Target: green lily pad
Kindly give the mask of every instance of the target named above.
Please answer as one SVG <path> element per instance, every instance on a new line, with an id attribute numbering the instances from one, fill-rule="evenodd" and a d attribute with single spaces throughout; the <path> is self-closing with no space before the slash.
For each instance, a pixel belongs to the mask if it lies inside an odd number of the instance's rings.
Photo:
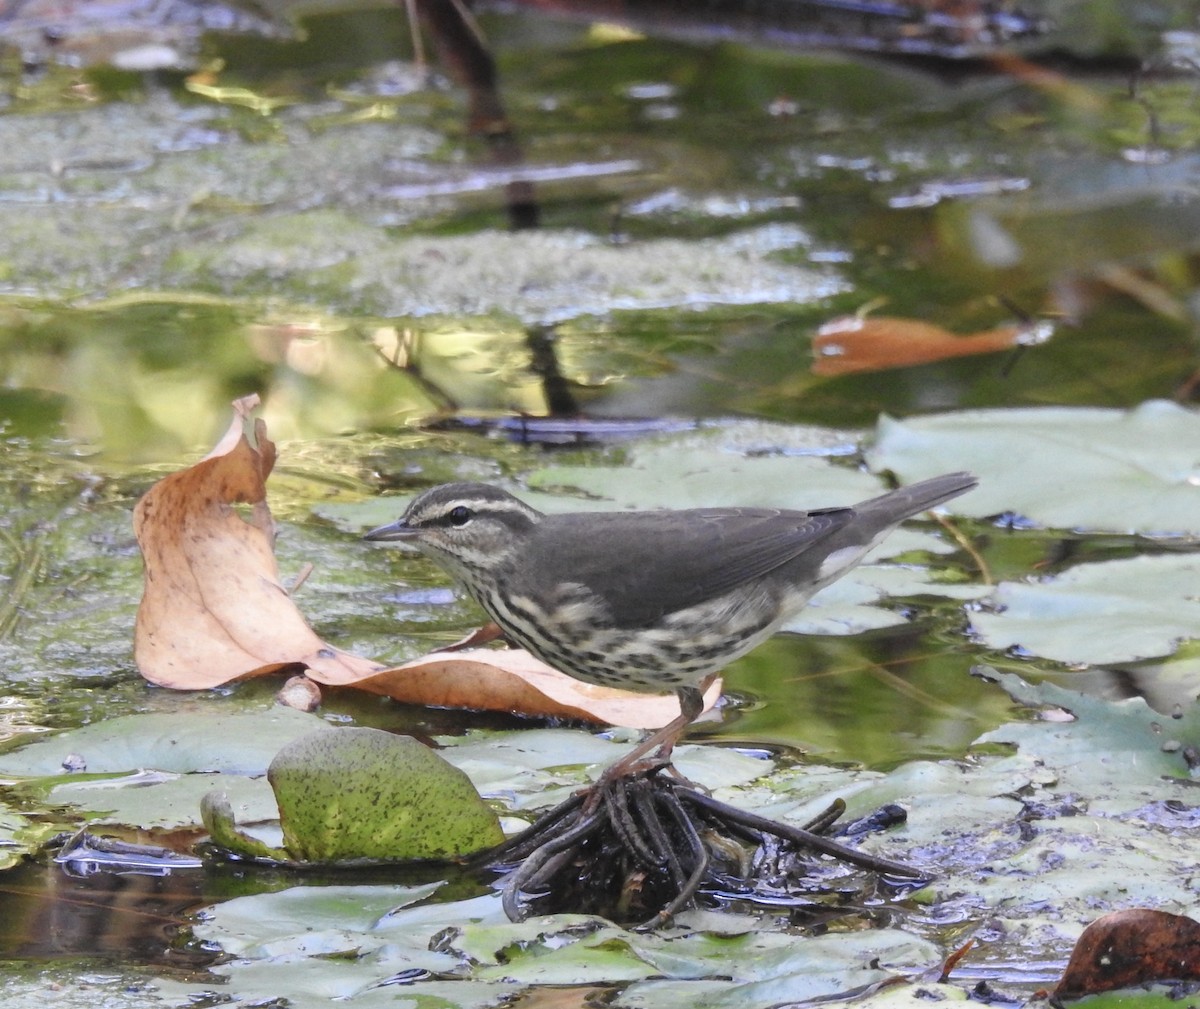
<path id="1" fill-rule="evenodd" d="M 82 757 L 89 773 L 120 773 L 146 769 L 180 773 L 213 772 L 242 775 L 263 774 L 278 749 L 305 733 L 333 728 L 317 716 L 275 705 L 267 710 L 252 712 L 205 711 L 188 713 L 185 718 L 175 713 L 129 715 L 103 721 L 41 739 L 0 757 L 0 775 L 39 777 L 64 774 L 64 759 L 73 753 Z"/>
<path id="2" fill-rule="evenodd" d="M 435 859 L 467 854 L 493 845 L 504 839 L 495 813 L 482 801 L 467 775 L 412 738 L 369 728 L 345 728 L 332 732 L 313 733 L 284 746 L 271 763 L 268 775 L 279 805 L 285 848 L 298 861 L 331 861 L 362 858 Z"/>
<path id="3" fill-rule="evenodd" d="M 1183 640 L 1200 638 L 1200 557 L 1193 554 L 1148 555 L 1079 565 L 1056 577 L 1035 582 L 1006 582 L 997 586 L 993 597 L 994 611 L 971 613 L 971 627 L 990 647 L 1001 649 L 1016 648 L 1061 662 L 1098 664 L 1122 662 L 1172 654 Z"/>
<path id="4" fill-rule="evenodd" d="M 16 778 L 15 791 L 42 804 L 69 808 L 72 816 L 86 815 L 95 825 L 130 825 L 142 829 L 175 829 L 198 825 L 200 799 L 219 783 L 243 819 L 257 820 L 275 815 L 275 804 L 263 776 L 278 749 L 303 734 L 333 729 L 319 717 L 275 705 L 265 710 L 243 712 L 193 711 L 184 716 L 162 713 L 128 715 L 45 737 L 0 757 L 0 774 Z M 87 771 L 68 774 L 63 765 L 69 756 L 80 757 Z"/>
<path id="5" fill-rule="evenodd" d="M 884 491 L 878 479 L 849 466 L 832 466 L 828 457 L 848 455 L 858 449 L 858 435 L 852 433 L 751 422 L 709 427 L 696 431 L 644 440 L 629 447 L 618 468 L 590 466 L 548 466 L 530 473 L 526 484 L 535 491 L 574 490 L 615 509 L 675 508 L 740 505 L 789 507 L 803 509 L 853 503 Z M 576 503 L 559 497 L 559 509 L 577 507 Z M 530 496 L 531 503 L 543 508 L 544 500 Z"/>
<path id="6" fill-rule="evenodd" d="M 244 820 L 256 820 L 275 817 L 275 805 L 266 780 L 228 774 L 181 774 L 154 772 L 111 777 L 77 776 L 52 787 L 45 798 L 50 804 L 68 806 L 77 814 L 86 815 L 92 825 L 130 825 L 143 830 L 186 828 L 200 824 L 201 799 L 215 786 L 219 786 Z"/>
<path id="7" fill-rule="evenodd" d="M 980 487 L 952 503 L 957 512 L 982 518 L 1012 511 L 1047 527 L 1165 535 L 1200 533 L 1200 471 L 1196 446 L 1200 441 L 1200 414 L 1167 401 L 1149 401 L 1130 411 L 1060 407 L 1027 409 L 962 411 L 904 420 L 881 417 L 874 446 L 866 453 L 871 468 L 892 470 L 907 482 L 955 469 L 969 469 L 980 477 Z"/>
<path id="8" fill-rule="evenodd" d="M 1022 750 L 1034 752 L 1056 771 L 1061 785 L 1092 796 L 1106 808 L 1123 811 L 1162 788 L 1166 778 L 1186 778 L 1187 770 L 1180 752 L 1184 745 L 1200 746 L 1200 704 L 1176 718 L 1164 718 L 1139 697 L 1114 702 L 1092 697 L 1048 682 L 1032 686 L 1014 674 L 994 673 L 1001 686 L 1018 702 L 1032 707 L 1061 709 L 1075 716 L 1068 720 L 1009 723 L 980 737 L 980 743 L 1001 742 L 1017 744 Z"/>

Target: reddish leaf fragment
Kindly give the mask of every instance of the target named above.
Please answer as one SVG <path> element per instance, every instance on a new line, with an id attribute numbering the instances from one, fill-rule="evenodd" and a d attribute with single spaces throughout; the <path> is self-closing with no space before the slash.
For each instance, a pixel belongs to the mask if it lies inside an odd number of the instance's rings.
<path id="1" fill-rule="evenodd" d="M 938 979 L 940 983 L 947 983 L 953 971 L 959 963 L 976 945 L 976 939 L 969 939 L 965 943 L 950 953 L 943 963 L 940 975 Z"/>
<path id="2" fill-rule="evenodd" d="M 1053 994 L 1055 998 L 1071 998 L 1158 981 L 1200 980 L 1200 923 L 1190 918 L 1152 909 L 1139 908 L 1110 913 L 1091 923 L 1079 937 L 1063 976 Z"/>
<path id="3" fill-rule="evenodd" d="M 866 317 L 849 316 L 831 320 L 819 329 L 813 340 L 813 374 L 831 376 L 912 366 L 962 356 L 997 352 L 1017 346 L 1043 342 L 1050 337 L 1050 328 L 1044 324 L 1015 324 L 969 335 L 961 336 L 935 325 L 918 320 L 882 316 Z"/>

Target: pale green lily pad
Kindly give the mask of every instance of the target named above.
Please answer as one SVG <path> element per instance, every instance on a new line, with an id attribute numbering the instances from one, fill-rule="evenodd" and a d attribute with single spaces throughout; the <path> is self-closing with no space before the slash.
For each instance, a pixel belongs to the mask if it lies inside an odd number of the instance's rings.
<path id="1" fill-rule="evenodd" d="M 179 714 L 137 714 L 116 718 L 43 738 L 0 757 L 0 774 L 22 779 L 17 786 L 22 793 L 38 795 L 40 801 L 70 809 L 73 815 L 87 815 L 96 825 L 127 825 L 145 829 L 171 829 L 200 825 L 200 799 L 219 782 L 243 819 L 256 820 L 275 816 L 275 803 L 263 776 L 278 749 L 301 735 L 333 728 L 318 717 L 276 705 L 262 711 L 224 713 L 209 711 Z M 86 773 L 67 773 L 62 764 L 69 754 L 84 758 Z"/>
<path id="2" fill-rule="evenodd" d="M 415 739 L 369 728 L 344 728 L 305 736 L 282 748 L 270 765 L 269 778 L 278 802 L 285 847 L 294 859 L 305 861 L 334 861 L 360 858 L 431 859 L 465 855 L 496 844 L 503 839 L 496 814 L 484 803 L 466 775 Z"/>
<path id="3" fill-rule="evenodd" d="M 1188 772 L 1180 752 L 1183 745 L 1200 746 L 1200 705 L 1194 705 L 1179 717 L 1166 717 L 1152 710 L 1143 698 L 1130 698 L 1115 702 L 1096 698 L 1049 683 L 1032 686 L 1013 674 L 996 673 L 999 684 L 1016 700 L 1028 706 L 1061 708 L 1075 717 L 1068 721 L 1011 722 L 980 737 L 980 742 L 1012 742 L 1024 750 L 1033 750 L 1056 770 L 1063 785 L 1092 796 L 1108 810 L 1128 811 L 1131 791 L 1149 798 L 1170 778 L 1186 779 Z"/>
<path id="4" fill-rule="evenodd" d="M 902 420 L 882 417 L 868 459 L 871 468 L 891 470 L 908 482 L 956 469 L 968 469 L 980 476 L 980 487 L 952 503 L 958 513 L 981 517 L 1013 512 L 1047 527 L 1165 535 L 1200 534 L 1200 414 L 1166 401 L 1149 401 L 1131 410 L 1057 407 L 963 411 Z"/>
<path id="5" fill-rule="evenodd" d="M 864 563 L 816 594 L 800 614 L 782 627 L 783 631 L 812 634 L 853 634 L 907 623 L 909 619 L 898 609 L 880 605 L 890 598 L 897 599 L 931 596 L 968 601 L 984 597 L 991 591 L 987 585 L 942 580 L 930 567 L 913 565 Z M 889 538 L 871 556 L 888 551 Z M 893 535 L 898 539 L 906 535 L 908 531 L 902 530 Z"/>
<path id="6" fill-rule="evenodd" d="M 77 814 L 86 814 L 92 825 L 130 825 L 145 829 L 173 829 L 199 825 L 201 821 L 201 799 L 217 785 L 227 794 L 227 800 L 235 805 L 243 820 L 259 820 L 275 817 L 275 803 L 269 787 L 263 779 L 227 774 L 170 774 L 134 774 L 111 778 L 82 777 L 56 785 L 47 794 L 48 803 L 73 807 Z"/>
<path id="7" fill-rule="evenodd" d="M 596 779 L 605 768 L 626 754 L 641 735 L 635 731 L 614 729 L 602 735 L 571 729 L 543 729 L 527 731 L 498 733 L 472 732 L 460 737 L 441 737 L 441 757 L 466 772 L 482 794 L 503 799 L 513 809 L 519 811 L 553 805 Z M 743 754 L 726 747 L 684 745 L 675 748 L 673 763 L 688 778 L 712 790 L 745 784 L 772 772 L 774 762 Z"/>
<path id="8" fill-rule="evenodd" d="M 925 969 L 939 957 L 937 947 L 903 931 L 884 928 L 857 932 L 840 932 L 797 939 L 785 933 L 764 932 L 735 938 L 698 936 L 672 940 L 666 950 L 674 960 L 680 947 L 691 946 L 696 958 L 693 963 L 667 961 L 660 973 L 670 977 L 696 980 L 649 981 L 626 990 L 621 1003 L 630 1009 L 687 1006 L 697 1009 L 735 1009 L 748 1006 L 774 1006 L 843 995 L 856 988 Z M 708 978 L 728 972 L 728 980 L 715 987 Z M 645 957 L 654 962 L 654 950 L 648 950 Z"/>
<path id="9" fill-rule="evenodd" d="M 326 935 L 338 931 L 356 935 L 357 948 L 365 953 L 395 939 L 383 933 L 372 941 L 368 939 L 380 924 L 388 921 L 399 910 L 427 899 L 445 885 L 442 880 L 414 886 L 386 885 L 339 886 L 298 886 L 274 892 L 238 897 L 213 906 L 194 929 L 198 938 L 220 937 L 222 948 L 231 955 L 249 959 L 276 954 L 290 944 L 292 952 L 303 952 L 305 937 L 314 934 Z M 341 944 L 334 943 L 321 950 L 310 951 L 307 955 L 328 954 Z"/>
<path id="10" fill-rule="evenodd" d="M 846 433 L 755 423 L 716 426 L 688 433 L 644 440 L 628 447 L 618 468 L 590 466 L 549 466 L 530 473 L 526 483 L 534 490 L 571 490 L 601 501 L 610 509 L 680 508 L 710 506 L 774 506 L 804 509 L 854 503 L 887 490 L 878 479 L 850 466 L 830 464 L 829 456 L 845 455 L 858 449 L 857 436 Z"/>
<path id="11" fill-rule="evenodd" d="M 971 627 L 988 646 L 999 649 L 1015 648 L 1061 662 L 1098 664 L 1122 662 L 1171 654 L 1183 640 L 1200 638 L 1200 556 L 1193 554 L 1146 555 L 1078 565 L 1057 576 L 1034 582 L 1005 582 L 996 587 L 992 600 L 992 611 L 981 611 L 970 614 Z"/>
<path id="12" fill-rule="evenodd" d="M 275 706 L 258 712 L 196 711 L 185 714 L 139 714 L 117 717 L 41 739 L 0 757 L 0 775 L 39 776 L 64 774 L 63 761 L 71 753 L 83 757 L 88 773 L 117 773 L 148 769 L 179 773 L 212 772 L 241 775 L 264 774 L 278 749 L 302 735 L 331 727 L 319 717 L 288 708 Z"/>

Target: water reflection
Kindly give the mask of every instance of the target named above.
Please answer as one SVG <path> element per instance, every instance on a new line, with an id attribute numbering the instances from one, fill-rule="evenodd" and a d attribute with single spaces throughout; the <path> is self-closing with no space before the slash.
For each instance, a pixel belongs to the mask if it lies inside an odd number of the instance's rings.
<path id="1" fill-rule="evenodd" d="M 91 957 L 119 959 L 126 962 L 197 967 L 214 959 L 214 954 L 183 943 L 184 915 L 204 902 L 205 873 L 198 871 L 175 872 L 163 875 L 97 873 L 82 875 L 68 873 L 55 863 L 27 863 L 7 872 L 0 893 L 0 957 L 41 959 Z"/>

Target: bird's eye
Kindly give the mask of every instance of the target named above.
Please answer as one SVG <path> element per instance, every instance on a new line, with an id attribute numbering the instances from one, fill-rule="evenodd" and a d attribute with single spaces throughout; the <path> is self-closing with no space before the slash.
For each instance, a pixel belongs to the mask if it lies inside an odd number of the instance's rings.
<path id="1" fill-rule="evenodd" d="M 473 516 L 472 512 L 469 508 L 460 505 L 455 507 L 449 511 L 448 518 L 451 525 L 458 527 L 465 525 Z"/>

